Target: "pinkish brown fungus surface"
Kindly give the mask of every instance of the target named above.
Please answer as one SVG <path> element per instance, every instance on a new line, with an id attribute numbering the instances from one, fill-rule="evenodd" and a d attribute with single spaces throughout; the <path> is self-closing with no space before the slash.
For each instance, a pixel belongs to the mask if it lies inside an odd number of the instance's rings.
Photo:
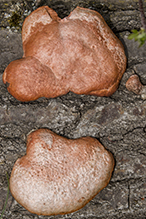
<path id="1" fill-rule="evenodd" d="M 27 150 L 26 155 L 16 161 L 11 174 L 10 181 L 10 189 L 12 194 L 17 201 L 28 210 L 33 213 L 40 215 L 53 215 L 69 213 L 78 210 L 84 206 L 101 190 L 109 183 L 114 166 L 114 159 L 111 153 L 106 150 L 95 138 L 89 137 L 84 137 L 77 139 L 67 139 L 58 135 L 47 129 L 40 129 L 28 135 Z"/>
<path id="2" fill-rule="evenodd" d="M 22 36 L 24 56 L 21 59 L 11 62 L 5 70 L 3 76 L 3 82 L 8 84 L 7 90 L 17 99 L 21 101 L 30 101 L 35 100 L 41 97 L 52 98 L 68 93 L 70 91 L 79 94 L 85 94 L 101 96 L 110 96 L 115 92 L 126 68 L 126 58 L 123 45 L 108 26 L 101 15 L 95 11 L 78 7 L 71 12 L 69 16 L 63 19 L 59 18 L 56 12 L 47 6 L 43 6 L 34 11 L 25 19 L 22 30 Z"/>

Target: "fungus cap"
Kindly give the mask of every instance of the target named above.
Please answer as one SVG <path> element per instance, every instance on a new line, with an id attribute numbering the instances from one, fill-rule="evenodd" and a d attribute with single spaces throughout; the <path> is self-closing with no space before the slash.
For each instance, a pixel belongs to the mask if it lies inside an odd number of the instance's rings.
<path id="1" fill-rule="evenodd" d="M 126 58 L 123 46 L 119 39 L 115 35 L 98 12 L 88 9 L 78 7 L 71 12 L 69 16 L 62 19 L 59 18 L 56 12 L 47 6 L 42 6 L 33 12 L 25 19 L 22 30 L 22 37 L 24 54 L 22 59 L 11 62 L 5 70 L 3 76 L 3 82 L 8 84 L 7 90 L 17 99 L 21 101 L 31 101 L 42 97 L 51 98 L 66 94 L 71 91 L 77 94 L 85 94 L 101 96 L 110 96 L 115 92 L 126 68 Z"/>
<path id="2" fill-rule="evenodd" d="M 79 209 L 85 205 L 101 190 L 109 183 L 114 166 L 114 159 L 111 153 L 106 150 L 95 138 L 89 137 L 84 137 L 73 140 L 59 136 L 51 131 L 46 129 L 40 129 L 28 135 L 27 150 L 26 155 L 16 161 L 11 174 L 10 181 L 10 190 L 15 199 L 30 212 L 40 215 L 53 215 L 70 213 Z"/>

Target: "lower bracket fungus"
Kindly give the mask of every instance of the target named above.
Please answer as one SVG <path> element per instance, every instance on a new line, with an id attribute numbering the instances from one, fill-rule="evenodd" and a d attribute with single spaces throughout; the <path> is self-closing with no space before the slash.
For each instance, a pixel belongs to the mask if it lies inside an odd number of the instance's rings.
<path id="1" fill-rule="evenodd" d="M 29 134 L 28 138 L 26 155 L 16 161 L 11 174 L 10 181 L 10 190 L 15 199 L 30 212 L 40 215 L 53 215 L 70 213 L 78 210 L 87 204 L 98 193 L 105 187 L 106 187 L 110 180 L 114 166 L 114 159 L 111 153 L 106 150 L 95 138 L 89 137 L 84 137 L 77 139 L 67 139 L 58 135 L 47 129 L 40 129 Z"/>

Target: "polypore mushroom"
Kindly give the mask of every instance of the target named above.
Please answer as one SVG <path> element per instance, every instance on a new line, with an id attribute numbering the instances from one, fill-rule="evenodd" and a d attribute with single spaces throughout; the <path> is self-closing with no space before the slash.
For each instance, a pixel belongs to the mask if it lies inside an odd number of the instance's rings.
<path id="1" fill-rule="evenodd" d="M 131 91 L 136 94 L 141 95 L 141 97 L 144 101 L 146 98 L 146 86 L 142 85 L 142 84 L 139 79 L 138 75 L 134 74 L 136 75 L 129 76 L 131 77 L 127 80 L 126 84 L 126 88 L 130 91 Z"/>
<path id="2" fill-rule="evenodd" d="M 10 189 L 12 194 L 17 201 L 28 210 L 33 213 L 40 215 L 52 215 L 69 213 L 78 210 L 88 203 L 94 196 L 108 184 L 114 167 L 114 159 L 111 153 L 104 148 L 95 138 L 89 137 L 84 137 L 74 140 L 65 138 L 58 135 L 47 129 L 40 129 L 28 135 L 27 150 L 26 155 L 16 161 L 11 174 L 10 181 Z"/>
<path id="3" fill-rule="evenodd" d="M 116 90 L 123 74 L 126 68 L 126 58 L 123 46 L 119 39 L 114 34 L 108 26 L 101 15 L 95 11 L 78 7 L 74 10 L 73 10 L 69 16 L 62 19 L 58 17 L 57 13 L 47 6 L 43 6 L 34 11 L 25 19 L 22 30 L 22 37 L 24 54 L 22 59 L 11 62 L 5 70 L 3 76 L 3 82 L 8 85 L 7 89 L 15 98 L 21 101 L 31 101 L 40 97 L 53 98 L 67 93 L 71 91 L 77 94 L 86 94 L 102 96 L 108 96 L 113 94 Z"/>

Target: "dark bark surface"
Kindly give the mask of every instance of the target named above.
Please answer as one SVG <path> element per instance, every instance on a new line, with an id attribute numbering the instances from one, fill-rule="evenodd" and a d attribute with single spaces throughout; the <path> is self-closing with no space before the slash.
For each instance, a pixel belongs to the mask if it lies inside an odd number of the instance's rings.
<path id="1" fill-rule="evenodd" d="M 33 130 L 40 128 L 48 128 L 56 133 L 69 138 L 77 138 L 83 136 L 90 136 L 95 137 L 114 155 L 116 163 L 113 175 L 109 185 L 82 209 L 71 214 L 54 216 L 49 217 L 45 216 L 39 216 L 32 214 L 27 211 L 16 202 L 10 193 L 6 210 L 3 218 L 8 219 L 21 219 L 54 218 L 75 219 L 79 218 L 84 219 L 100 219 L 109 218 L 142 219 L 146 218 L 146 101 L 142 100 L 141 97 L 130 92 L 126 89 L 125 84 L 131 74 L 135 73 L 139 76 L 142 83 L 146 85 L 146 43 L 139 49 L 138 44 L 127 39 L 131 29 L 141 27 L 140 16 L 138 9 L 138 1 L 129 0 L 125 1 L 117 0 L 111 0 L 81 1 L 77 0 L 71 1 L 43 0 L 39 1 L 29 0 L 1 0 L 0 3 L 0 214 L 3 208 L 7 192 L 7 180 L 6 171 L 10 177 L 11 171 L 16 160 L 25 154 L 26 150 L 26 138 L 28 133 Z M 48 99 L 42 98 L 34 102 L 24 103 L 18 101 L 10 95 L 2 81 L 2 75 L 5 68 L 10 62 L 21 57 L 23 53 L 21 39 L 21 27 L 24 19 L 31 11 L 44 4 L 53 8 L 62 18 L 70 13 L 77 5 L 95 10 L 101 13 L 110 27 L 120 39 L 124 45 L 126 54 L 128 59 L 127 69 L 122 79 L 118 90 L 110 97 L 100 97 L 80 95 L 69 93 L 67 95 L 53 99 Z M 146 1 L 144 1 L 144 9 L 146 9 Z"/>

